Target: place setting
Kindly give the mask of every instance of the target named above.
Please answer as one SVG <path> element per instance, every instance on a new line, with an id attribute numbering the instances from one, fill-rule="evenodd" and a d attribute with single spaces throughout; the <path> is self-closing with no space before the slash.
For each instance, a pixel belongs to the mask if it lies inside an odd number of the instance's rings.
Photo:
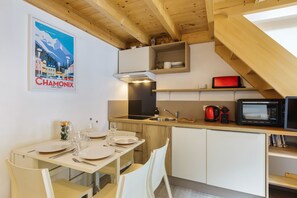
<path id="1" fill-rule="evenodd" d="M 47 154 L 54 153 L 66 150 L 68 148 L 71 146 L 69 143 L 63 142 L 53 142 L 51 143 L 39 145 L 35 147 L 35 151 L 40 153 L 41 154 Z"/>
<path id="2" fill-rule="evenodd" d="M 88 147 L 78 152 L 74 152 L 72 159 L 73 162 L 77 163 L 81 163 L 93 166 L 97 166 L 94 162 L 99 160 L 103 160 L 111 156 L 116 152 L 117 152 L 115 148 L 111 147 L 98 146 L 96 145 L 97 146 Z"/>
<path id="3" fill-rule="evenodd" d="M 106 137 L 108 132 L 106 131 L 91 131 L 87 133 L 87 136 L 91 139 L 102 139 Z"/>
<path id="4" fill-rule="evenodd" d="M 27 151 L 28 154 L 32 153 L 36 153 L 42 155 L 46 155 L 44 156 L 52 155 L 48 158 L 52 158 L 53 159 L 60 156 L 73 151 L 74 149 L 73 144 L 72 146 L 69 142 L 61 141 L 52 141 L 54 142 L 49 142 L 41 144 L 36 145 L 33 150 Z"/>
<path id="5" fill-rule="evenodd" d="M 111 147 L 120 148 L 115 150 L 118 152 L 123 152 L 123 150 L 118 150 L 123 148 L 127 148 L 131 145 L 138 142 L 139 141 L 138 137 L 133 136 L 115 135 L 111 135 L 106 138 L 106 144 L 102 145 L 106 147 Z"/>
<path id="6" fill-rule="evenodd" d="M 79 157 L 86 160 L 99 160 L 104 159 L 110 156 L 115 153 L 115 149 L 111 147 L 101 147 L 103 146 L 97 147 L 98 146 L 94 147 L 90 147 L 83 150 L 78 153 L 77 157 Z"/>
<path id="7" fill-rule="evenodd" d="M 123 131 L 119 131 L 118 132 L 117 127 L 115 122 L 111 122 L 110 125 L 110 130 L 107 132 L 106 143 L 108 143 L 103 146 L 111 146 L 123 148 L 126 148 L 130 145 L 138 142 L 139 140 L 137 136 L 131 135 L 131 132 Z"/>
<path id="8" fill-rule="evenodd" d="M 139 141 L 138 137 L 132 136 L 115 136 L 111 138 L 111 143 L 112 141 L 114 145 L 118 146 L 122 146 L 124 147 L 135 143 Z"/>

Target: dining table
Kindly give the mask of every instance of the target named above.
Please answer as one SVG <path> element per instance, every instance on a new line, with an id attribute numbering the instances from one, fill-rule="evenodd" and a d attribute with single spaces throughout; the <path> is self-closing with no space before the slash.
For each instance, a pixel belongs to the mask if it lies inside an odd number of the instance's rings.
<path id="1" fill-rule="evenodd" d="M 86 148 L 81 150 L 80 153 L 97 150 L 100 152 L 107 148 L 111 148 L 115 151 L 110 155 L 101 159 L 90 160 L 82 158 L 78 155 L 79 156 L 74 156 L 74 149 L 70 145 L 70 147 L 58 152 L 39 152 L 38 150 L 42 145 L 61 144 L 66 143 L 64 144 L 70 143 L 59 139 L 54 139 L 23 147 L 14 149 L 12 152 L 11 160 L 17 165 L 24 166 L 24 165 L 31 166 L 30 168 L 38 168 L 38 161 L 41 161 L 68 168 L 87 173 L 94 175 L 98 171 L 112 162 L 116 161 L 115 174 L 115 183 L 119 181 L 120 173 L 120 160 L 122 156 L 131 151 L 145 142 L 145 139 L 140 139 L 130 144 L 113 144 L 107 143 L 106 138 L 100 138 L 96 139 L 90 139 Z M 29 159 L 31 159 L 31 163 L 28 163 Z M 82 161 L 88 163 L 81 163 Z M 25 161 L 22 159 L 27 159 Z"/>

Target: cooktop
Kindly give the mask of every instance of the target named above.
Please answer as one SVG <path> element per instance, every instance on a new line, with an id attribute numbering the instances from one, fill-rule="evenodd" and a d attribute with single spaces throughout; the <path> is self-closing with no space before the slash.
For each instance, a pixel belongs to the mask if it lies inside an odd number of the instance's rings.
<path id="1" fill-rule="evenodd" d="M 129 119 L 144 120 L 152 117 L 153 116 L 141 115 L 129 115 L 127 116 L 123 116 L 119 118 L 122 118 Z"/>

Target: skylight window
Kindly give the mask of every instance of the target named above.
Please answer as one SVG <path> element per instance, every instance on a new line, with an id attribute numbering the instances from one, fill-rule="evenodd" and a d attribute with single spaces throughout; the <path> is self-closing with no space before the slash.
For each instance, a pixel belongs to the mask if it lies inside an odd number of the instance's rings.
<path id="1" fill-rule="evenodd" d="M 295 56 L 297 57 L 297 6 L 291 6 L 289 7 L 272 10 L 251 14 L 245 15 L 245 17 L 273 39 Z"/>

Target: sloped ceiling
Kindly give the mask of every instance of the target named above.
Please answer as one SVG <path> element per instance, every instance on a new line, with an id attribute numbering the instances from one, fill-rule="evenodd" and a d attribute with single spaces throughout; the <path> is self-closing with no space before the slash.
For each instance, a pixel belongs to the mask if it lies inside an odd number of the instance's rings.
<path id="1" fill-rule="evenodd" d="M 135 45 L 150 45 L 152 39 L 156 39 L 156 43 L 165 43 L 182 40 L 186 41 L 190 44 L 192 43 L 207 42 L 213 40 L 213 0 L 122 0 L 24 0 L 30 3 L 85 31 L 118 48 L 123 49 Z"/>

